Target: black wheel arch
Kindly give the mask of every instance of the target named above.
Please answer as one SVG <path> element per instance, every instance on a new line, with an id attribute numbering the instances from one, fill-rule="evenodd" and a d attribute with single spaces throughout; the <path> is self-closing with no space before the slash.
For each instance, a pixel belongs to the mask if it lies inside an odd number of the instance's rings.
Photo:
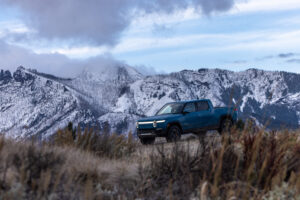
<path id="1" fill-rule="evenodd" d="M 231 115 L 229 114 L 225 115 L 222 115 L 219 120 L 219 128 L 221 125 L 222 121 L 226 119 L 230 119 L 232 122 L 233 124 L 233 119 Z"/>

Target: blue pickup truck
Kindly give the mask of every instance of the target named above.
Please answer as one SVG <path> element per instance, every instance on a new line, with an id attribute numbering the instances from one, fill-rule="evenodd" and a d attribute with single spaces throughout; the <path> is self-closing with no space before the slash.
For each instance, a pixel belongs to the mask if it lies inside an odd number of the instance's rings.
<path id="1" fill-rule="evenodd" d="M 237 120 L 237 110 L 232 107 L 213 107 L 211 101 L 207 99 L 201 99 L 203 100 L 198 100 L 175 102 L 165 104 L 156 114 L 155 116 L 143 118 L 138 120 L 136 125 L 137 127 L 137 134 L 142 144 L 150 144 L 154 143 L 156 137 L 165 137 L 168 142 L 179 140 L 182 134 L 189 133 L 201 134 L 205 134 L 209 130 L 216 130 L 221 133 L 232 126 Z"/>

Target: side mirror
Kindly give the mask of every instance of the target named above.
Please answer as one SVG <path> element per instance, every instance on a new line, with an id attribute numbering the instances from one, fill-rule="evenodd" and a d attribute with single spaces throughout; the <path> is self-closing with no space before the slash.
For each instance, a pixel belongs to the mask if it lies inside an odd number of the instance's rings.
<path id="1" fill-rule="evenodd" d="M 191 112 L 183 111 L 182 114 L 185 115 Z"/>

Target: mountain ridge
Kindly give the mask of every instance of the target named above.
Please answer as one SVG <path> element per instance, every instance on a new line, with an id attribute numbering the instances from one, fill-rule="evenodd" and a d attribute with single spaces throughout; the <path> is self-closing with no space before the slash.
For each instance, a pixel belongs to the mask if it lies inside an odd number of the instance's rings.
<path id="1" fill-rule="evenodd" d="M 0 92 L 1 96 L 0 103 L 0 132 L 4 132 L 10 136 L 18 138 L 30 137 L 37 134 L 42 138 L 47 138 L 56 130 L 65 126 L 71 121 L 84 127 L 89 126 L 94 126 L 110 132 L 127 133 L 134 130 L 135 122 L 139 117 L 152 115 L 165 103 L 172 101 L 207 98 L 211 99 L 216 107 L 237 103 L 240 119 L 252 118 L 259 124 L 263 125 L 268 123 L 268 128 L 298 128 L 300 123 L 300 84 L 300 74 L 278 71 L 266 71 L 252 68 L 245 71 L 237 72 L 227 70 L 202 68 L 197 70 L 184 70 L 167 74 L 145 76 L 128 66 L 116 66 L 107 71 L 104 67 L 100 71 L 87 69 L 75 78 L 63 78 L 20 67 L 13 73 L 1 69 L 0 76 Z"/>

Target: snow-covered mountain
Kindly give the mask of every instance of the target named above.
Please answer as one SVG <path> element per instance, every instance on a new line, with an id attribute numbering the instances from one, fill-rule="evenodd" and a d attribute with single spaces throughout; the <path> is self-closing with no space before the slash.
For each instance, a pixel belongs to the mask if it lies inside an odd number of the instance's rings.
<path id="1" fill-rule="evenodd" d="M 264 71 L 255 69 L 239 72 L 216 69 L 200 69 L 196 71 L 189 70 L 163 75 L 144 76 L 131 67 L 125 66 L 117 66 L 101 69 L 86 69 L 77 77 L 73 79 L 67 79 L 61 78 L 20 67 L 13 73 L 1 70 L 0 75 L 0 131 L 14 137 L 29 137 L 35 135 L 39 137 L 46 137 L 50 135 L 56 130 L 67 125 L 68 122 L 79 123 L 83 126 L 93 126 L 113 132 L 126 133 L 130 130 L 134 131 L 134 125 L 137 118 L 154 114 L 163 104 L 172 101 L 206 98 L 211 99 L 215 106 L 222 106 L 236 104 L 239 109 L 239 116 L 244 119 L 253 118 L 260 124 L 267 124 L 271 128 L 279 128 L 283 127 L 298 128 L 300 124 L 300 74 Z"/>
<path id="2" fill-rule="evenodd" d="M 78 99 L 75 92 L 71 91 L 65 86 L 58 82 L 35 74 L 21 67 L 20 67 L 12 74 L 8 71 L 1 70 L 0 75 L 0 132 L 15 137 L 25 137 L 34 136 L 41 137 L 49 135 L 59 128 L 64 126 L 70 121 L 75 121 L 75 123 L 84 122 L 93 122 L 93 115 L 87 110 L 81 110 L 80 108 Z"/>
<path id="3" fill-rule="evenodd" d="M 164 75 L 149 76 L 139 80 L 130 85 L 129 91 L 121 96 L 112 110 L 123 113 L 135 113 L 147 115 L 153 115 L 165 102 L 193 99 L 210 98 L 215 106 L 229 106 L 234 104 L 238 105 L 240 117 L 244 119 L 248 118 L 252 118 L 262 125 L 267 125 L 271 128 L 280 128 L 284 127 L 295 128 L 299 127 L 300 121 L 300 75 L 286 72 L 273 72 L 251 69 L 241 72 L 235 72 L 217 69 L 200 69 L 197 71 L 185 70 L 180 72 Z"/>

